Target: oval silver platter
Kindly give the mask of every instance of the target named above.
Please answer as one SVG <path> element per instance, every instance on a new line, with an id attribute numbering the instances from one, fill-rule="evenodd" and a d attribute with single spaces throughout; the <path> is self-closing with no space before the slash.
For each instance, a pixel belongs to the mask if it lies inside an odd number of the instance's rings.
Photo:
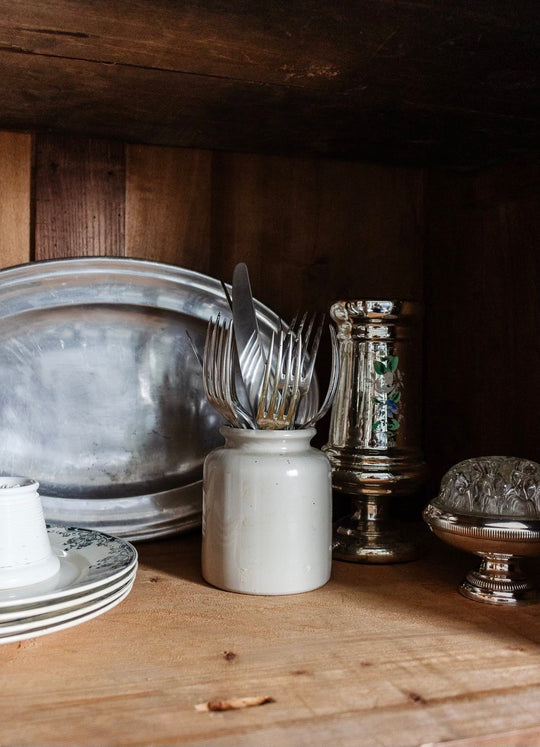
<path id="1" fill-rule="evenodd" d="M 204 347 L 207 320 L 218 313 L 231 317 L 220 281 L 189 270 L 153 261 L 111 257 L 47 260 L 0 270 L 0 473 L 27 476 L 38 480 L 46 519 L 55 523 L 82 526 L 134 540 L 144 540 L 181 532 L 201 525 L 202 468 L 205 455 L 223 441 L 217 430 L 223 421 L 208 404 L 204 394 L 201 369 L 185 332 L 189 333 L 200 352 Z M 267 337 L 280 325 L 278 316 L 256 301 L 257 314 L 262 334 Z"/>

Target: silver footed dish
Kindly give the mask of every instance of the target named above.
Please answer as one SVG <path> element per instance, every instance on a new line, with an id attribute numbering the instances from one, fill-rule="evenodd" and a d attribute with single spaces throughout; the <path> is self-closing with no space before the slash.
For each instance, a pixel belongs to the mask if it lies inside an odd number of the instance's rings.
<path id="1" fill-rule="evenodd" d="M 540 465 L 529 460 L 512 457 L 495 456 L 464 460 L 450 469 L 443 478 L 439 495 L 424 508 L 423 517 L 431 530 L 438 538 L 458 549 L 475 554 L 480 558 L 480 566 L 468 572 L 459 586 L 460 593 L 469 599 L 492 604 L 514 606 L 538 602 L 540 598 L 537 579 L 534 574 L 525 570 L 523 559 L 540 557 Z"/>

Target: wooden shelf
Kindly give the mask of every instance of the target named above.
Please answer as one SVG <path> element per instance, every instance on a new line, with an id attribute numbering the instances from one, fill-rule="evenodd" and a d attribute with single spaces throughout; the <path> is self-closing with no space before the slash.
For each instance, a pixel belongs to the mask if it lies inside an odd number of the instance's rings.
<path id="1" fill-rule="evenodd" d="M 307 153 L 398 164 L 478 166 L 540 148 L 540 14 L 535 3 L 520 4 L 519 14 L 510 15 L 505 1 L 493 0 L 471 4 L 428 0 L 362 0 L 349 5 L 327 1 L 254 3 L 238 0 L 230 4 L 203 2 L 174 3 L 158 0 L 151 4 L 126 0 L 87 3 L 82 0 L 26 0 L 14 4 L 0 0 L 0 91 L 2 102 L 0 129 L 48 130 L 114 138 L 139 143 L 283 154 Z"/>
<path id="2" fill-rule="evenodd" d="M 1 743 L 5 745 L 270 745 L 443 745 L 447 747 L 535 745 L 540 738 L 540 619 L 537 606 L 508 610 L 468 601 L 456 592 L 458 582 L 474 558 L 451 550 L 428 534 L 429 552 L 422 560 L 404 565 L 370 566 L 334 562 L 332 581 L 318 591 L 286 597 L 241 596 L 206 586 L 200 575 L 198 533 L 139 545 L 140 567 L 133 591 L 117 608 L 80 626 L 43 637 L 0 646 L 0 664 L 4 679 Z M 245 697 L 269 697 L 265 705 L 229 711 L 199 712 L 199 704 Z"/>

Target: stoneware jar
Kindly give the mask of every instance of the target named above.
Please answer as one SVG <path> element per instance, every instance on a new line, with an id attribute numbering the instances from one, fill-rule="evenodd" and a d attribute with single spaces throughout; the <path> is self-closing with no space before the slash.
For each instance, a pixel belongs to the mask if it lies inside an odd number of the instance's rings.
<path id="1" fill-rule="evenodd" d="M 39 483 L 25 477 L 0 477 L 0 588 L 6 589 L 38 583 L 56 574 L 60 567 L 59 558 L 53 553 L 49 539 L 38 489 Z"/>
<path id="2" fill-rule="evenodd" d="M 331 469 L 327 456 L 309 444 L 317 431 L 313 428 L 286 431 L 241 429 L 224 426 L 220 431 L 226 443 L 212 452 L 205 459 L 203 482 L 202 572 L 208 583 L 225 590 L 249 594 L 272 595 L 292 594 L 313 590 L 325 584 L 331 575 Z"/>

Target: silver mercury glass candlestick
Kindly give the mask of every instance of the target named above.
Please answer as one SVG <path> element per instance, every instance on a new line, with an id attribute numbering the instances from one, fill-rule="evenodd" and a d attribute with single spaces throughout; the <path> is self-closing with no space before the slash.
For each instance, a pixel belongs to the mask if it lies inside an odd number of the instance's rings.
<path id="1" fill-rule="evenodd" d="M 418 557 L 422 549 L 413 536 L 392 518 L 392 503 L 397 499 L 413 495 L 424 482 L 427 472 L 421 450 L 421 306 L 411 301 L 362 299 L 336 302 L 331 306 L 330 314 L 337 327 L 340 367 L 338 385 L 332 408 L 328 442 L 323 448 L 332 464 L 332 484 L 334 491 L 349 496 L 352 504 L 352 513 L 334 527 L 333 554 L 336 559 L 369 563 L 388 563 L 409 561 Z"/>

